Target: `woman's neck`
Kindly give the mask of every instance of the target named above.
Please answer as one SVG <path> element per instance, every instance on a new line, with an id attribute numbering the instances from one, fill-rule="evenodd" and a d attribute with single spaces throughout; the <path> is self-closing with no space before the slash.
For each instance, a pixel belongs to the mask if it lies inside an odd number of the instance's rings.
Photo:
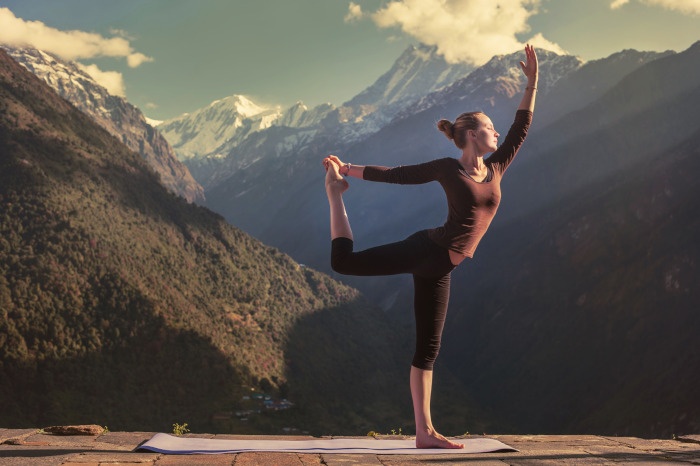
<path id="1" fill-rule="evenodd" d="M 470 145 L 463 149 L 462 155 L 459 160 L 464 169 L 469 173 L 481 173 L 486 170 L 486 167 L 483 159 L 483 155 L 479 155 L 473 146 Z"/>

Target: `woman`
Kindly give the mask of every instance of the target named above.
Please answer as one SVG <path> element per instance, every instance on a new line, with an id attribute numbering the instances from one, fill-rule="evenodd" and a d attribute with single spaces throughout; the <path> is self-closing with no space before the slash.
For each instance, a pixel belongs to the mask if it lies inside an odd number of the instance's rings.
<path id="1" fill-rule="evenodd" d="M 448 305 L 451 271 L 467 257 L 471 257 L 494 216 L 500 201 L 500 180 L 524 141 L 532 118 L 538 81 L 538 63 L 534 48 L 528 44 L 525 48 L 526 61 L 519 63 L 528 82 L 513 123 L 501 147 L 497 146 L 498 134 L 489 118 L 481 112 L 464 113 L 453 122 L 440 120 L 437 127 L 462 151 L 459 159 L 448 157 L 421 164 L 392 168 L 347 164 L 332 154 L 323 160 L 326 171 L 326 189 L 329 201 L 332 248 L 331 260 L 333 269 L 341 274 L 356 275 L 384 275 L 412 273 L 414 281 L 414 310 L 416 322 L 416 348 L 410 372 L 410 382 L 416 426 L 416 448 L 464 448 L 461 444 L 451 441 L 437 432 L 432 423 L 430 409 L 433 364 L 437 356 Z M 405 184 L 416 184 L 438 181 L 445 191 L 448 203 L 448 218 L 443 226 L 418 232 L 402 241 L 353 253 L 353 237 L 341 194 L 350 187 L 343 175 L 371 181 Z M 493 153 L 485 160 L 487 153 Z"/>

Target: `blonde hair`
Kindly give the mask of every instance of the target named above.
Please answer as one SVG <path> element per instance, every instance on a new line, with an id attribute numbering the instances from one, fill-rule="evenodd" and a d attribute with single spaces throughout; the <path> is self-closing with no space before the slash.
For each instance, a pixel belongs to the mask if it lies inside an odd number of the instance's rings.
<path id="1" fill-rule="evenodd" d="M 478 117 L 478 115 L 485 115 L 483 112 L 478 111 L 463 113 L 457 117 L 454 123 L 446 119 L 442 119 L 437 122 L 437 127 L 448 139 L 453 140 L 458 149 L 463 149 L 466 147 L 467 141 L 466 135 L 468 130 L 476 130 L 479 126 L 481 122 Z"/>

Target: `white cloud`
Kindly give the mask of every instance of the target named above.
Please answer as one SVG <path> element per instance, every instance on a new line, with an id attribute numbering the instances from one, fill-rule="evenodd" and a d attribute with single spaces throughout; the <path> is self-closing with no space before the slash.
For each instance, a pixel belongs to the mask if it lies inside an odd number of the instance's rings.
<path id="1" fill-rule="evenodd" d="M 108 38 L 95 33 L 91 33 L 77 30 L 63 31 L 50 27 L 39 21 L 27 21 L 16 17 L 7 7 L 0 7 L 0 43 L 18 47 L 29 46 L 53 53 L 66 60 L 77 60 L 102 56 L 126 58 L 128 65 L 133 68 L 153 59 L 143 54 L 134 51 L 129 41 L 123 37 L 114 37 Z"/>
<path id="2" fill-rule="evenodd" d="M 100 70 L 95 64 L 87 65 L 77 63 L 77 66 L 95 80 L 99 84 L 105 88 L 110 94 L 118 96 L 125 97 L 125 88 L 122 74 L 115 71 L 106 71 Z"/>
<path id="3" fill-rule="evenodd" d="M 658 6 L 670 10 L 676 11 L 685 14 L 700 15 L 700 0 L 637 0 L 640 2 L 652 6 Z M 621 7 L 628 3 L 631 0 L 614 0 L 610 5 L 610 9 L 616 9 Z"/>
<path id="4" fill-rule="evenodd" d="M 398 27 L 404 32 L 429 45 L 435 45 L 448 62 L 466 62 L 478 65 L 484 63 L 494 55 L 516 51 L 524 46 L 515 36 L 531 31 L 528 22 L 529 18 L 537 13 L 540 0 L 501 0 L 497 2 L 490 0 L 394 0 L 370 15 L 375 23 L 382 28 Z M 550 50 L 561 50 L 560 47 L 537 34 L 533 38 Z"/>
<path id="5" fill-rule="evenodd" d="M 128 40 L 132 40 L 135 38 L 127 31 L 122 29 L 114 28 L 110 28 L 110 34 L 124 38 Z"/>
<path id="6" fill-rule="evenodd" d="M 141 53 L 133 53 L 127 56 L 127 62 L 128 66 L 132 68 L 136 68 L 142 64 L 146 62 L 154 61 L 153 59 Z"/>
<path id="7" fill-rule="evenodd" d="M 616 9 L 620 8 L 626 4 L 629 3 L 629 0 L 615 0 L 610 4 L 610 8 L 612 9 Z"/>
<path id="8" fill-rule="evenodd" d="M 537 33 L 526 42 L 537 48 L 545 49 L 556 53 L 560 55 L 564 55 L 569 53 L 567 51 L 557 44 L 552 42 L 545 38 L 541 33 Z"/>
<path id="9" fill-rule="evenodd" d="M 360 5 L 353 2 L 350 2 L 348 9 L 348 12 L 344 18 L 344 22 L 350 22 L 358 20 L 363 18 L 363 13 Z"/>

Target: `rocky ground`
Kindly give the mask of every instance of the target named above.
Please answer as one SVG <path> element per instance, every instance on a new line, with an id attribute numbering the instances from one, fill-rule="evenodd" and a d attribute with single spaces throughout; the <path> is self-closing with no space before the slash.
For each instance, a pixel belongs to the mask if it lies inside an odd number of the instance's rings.
<path id="1" fill-rule="evenodd" d="M 667 440 L 585 435 L 496 435 L 489 436 L 516 448 L 519 452 L 458 455 L 404 455 L 249 453 L 213 455 L 170 455 L 134 451 L 138 446 L 153 436 L 153 432 L 105 432 L 100 426 L 89 426 L 82 429 L 66 430 L 63 436 L 60 429 L 0 429 L 0 465 L 63 466 L 141 465 L 156 466 L 187 465 L 237 466 L 252 465 L 298 466 L 319 465 L 375 465 L 379 466 L 420 464 L 441 465 L 540 465 L 561 464 L 572 465 L 653 464 L 700 464 L 700 435 L 690 435 Z M 185 434 L 189 436 L 211 438 L 258 438 L 262 437 L 206 434 Z M 264 439 L 304 440 L 311 437 L 265 436 Z M 379 436 L 379 438 L 395 438 L 390 436 Z"/>

